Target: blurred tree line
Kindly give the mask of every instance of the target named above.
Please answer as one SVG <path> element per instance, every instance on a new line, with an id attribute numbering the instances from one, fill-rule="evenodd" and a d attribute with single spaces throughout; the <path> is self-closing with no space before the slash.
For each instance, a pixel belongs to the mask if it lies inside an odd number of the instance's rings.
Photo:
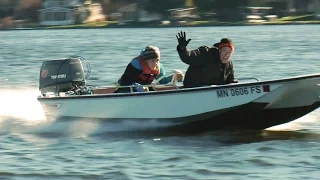
<path id="1" fill-rule="evenodd" d="M 105 14 L 109 14 L 116 11 L 119 8 L 127 4 L 136 3 L 140 6 L 151 12 L 159 13 L 165 15 L 167 14 L 167 9 L 171 9 L 184 7 L 185 0 L 92 0 L 92 3 L 98 3 L 102 4 Z M 18 19 L 24 17 L 22 18 L 30 19 L 37 22 L 38 11 L 41 7 L 41 0 L 0 0 L 0 19 L 9 16 L 14 16 Z M 248 5 L 248 0 L 194 0 L 194 6 L 197 7 L 199 13 L 202 14 L 208 12 L 227 13 L 231 12 L 239 6 L 243 6 Z"/>
<path id="2" fill-rule="evenodd" d="M 203 18 L 206 13 L 213 12 L 217 14 L 219 16 L 215 17 L 220 20 L 229 20 L 227 21 L 237 20 L 238 14 L 234 11 L 240 6 L 248 6 L 249 0 L 194 0 L 193 3 L 194 3 L 194 7 L 197 7 L 197 11 Z M 166 9 L 171 9 L 184 7 L 186 1 L 184 0 L 151 0 L 146 2 L 145 3 L 145 9 L 149 11 L 154 12 L 160 13 L 165 15 L 167 13 Z"/>
<path id="3" fill-rule="evenodd" d="M 238 7 L 253 6 L 266 6 L 273 7 L 273 13 L 280 16 L 284 15 L 288 15 L 287 8 L 287 1 L 279 0 L 266 1 L 264 0 L 193 0 L 194 7 L 196 7 L 200 17 L 205 18 L 206 14 L 211 13 L 216 14 L 215 18 L 219 20 L 226 21 L 240 20 L 241 16 L 239 16 L 239 11 L 243 11 Z M 187 0 L 93 0 L 93 2 L 97 2 L 101 3 L 104 7 L 105 13 L 107 14 L 116 10 L 114 7 L 122 6 L 128 4 L 135 3 L 139 5 L 139 7 L 143 8 L 149 11 L 161 14 L 165 17 L 168 15 L 168 9 L 184 8 Z M 308 6 L 314 0 L 292 0 L 294 8 L 299 9 L 306 10 L 301 13 L 305 13 Z"/>
<path id="4" fill-rule="evenodd" d="M 200 12 L 206 12 L 213 11 L 221 9 L 234 9 L 238 7 L 239 6 L 244 6 L 248 5 L 248 0 L 194 0 L 194 6 L 197 7 Z M 185 0 L 157 0 L 143 1 L 146 7 L 146 9 L 152 11 L 160 13 L 165 11 L 166 9 L 170 9 L 184 7 L 185 3 Z"/>
<path id="5" fill-rule="evenodd" d="M 0 0 L 0 19 L 11 16 L 13 16 L 14 19 L 27 19 L 33 22 L 38 21 L 38 11 L 41 7 L 41 0 Z"/>
<path id="6" fill-rule="evenodd" d="M 282 10 L 286 8 L 286 5 L 284 1 L 279 1 L 275 0 L 268 3 L 264 1 L 260 0 L 193 0 L 194 7 L 197 7 L 197 11 L 200 17 L 204 17 L 208 13 L 215 13 L 218 20 L 228 21 L 237 20 L 239 17 L 238 11 L 238 7 L 245 6 L 272 6 L 276 10 Z M 168 13 L 167 9 L 181 8 L 185 7 L 186 0 L 92 0 L 91 3 L 99 3 L 102 5 L 104 13 L 107 15 L 117 11 L 120 8 L 129 4 L 137 4 L 139 8 L 145 9 L 148 11 L 157 13 L 162 14 L 165 18 Z M 41 3 L 45 0 L 0 0 L 0 19 L 10 16 L 12 16 L 16 19 L 28 19 L 35 22 L 38 21 L 38 11 L 41 7 Z M 311 0 L 294 0 L 295 6 L 307 6 Z"/>

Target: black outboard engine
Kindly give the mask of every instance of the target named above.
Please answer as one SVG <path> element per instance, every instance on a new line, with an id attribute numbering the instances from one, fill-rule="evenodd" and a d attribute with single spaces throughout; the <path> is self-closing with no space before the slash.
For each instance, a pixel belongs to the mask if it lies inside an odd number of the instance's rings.
<path id="1" fill-rule="evenodd" d="M 60 92 L 76 91 L 80 87 L 86 87 L 86 79 L 81 61 L 81 57 L 68 57 L 70 58 L 53 60 L 43 61 L 40 71 L 39 85 L 39 89 L 42 95 L 49 92 L 56 94 Z"/>

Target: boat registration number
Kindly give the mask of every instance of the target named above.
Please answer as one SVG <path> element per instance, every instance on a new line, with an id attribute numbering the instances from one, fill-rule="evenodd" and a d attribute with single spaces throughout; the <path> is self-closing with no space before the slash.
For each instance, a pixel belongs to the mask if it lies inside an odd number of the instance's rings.
<path id="1" fill-rule="evenodd" d="M 255 94 L 259 94 L 263 92 L 270 92 L 270 88 L 269 85 L 266 85 L 262 86 L 257 86 L 245 87 L 241 87 L 226 89 L 217 90 L 217 98 L 223 98 L 228 97 L 239 96 Z"/>
<path id="2" fill-rule="evenodd" d="M 53 109 L 60 109 L 62 105 L 62 103 L 50 103 L 42 105 L 46 108 Z"/>

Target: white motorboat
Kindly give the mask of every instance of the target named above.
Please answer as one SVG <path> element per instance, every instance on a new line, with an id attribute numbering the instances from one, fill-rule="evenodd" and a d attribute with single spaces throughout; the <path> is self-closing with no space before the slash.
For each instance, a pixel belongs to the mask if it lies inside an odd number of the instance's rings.
<path id="1" fill-rule="evenodd" d="M 81 61 L 81 58 L 67 58 L 67 59 L 47 61 L 42 64 L 40 75 L 40 87 L 41 95 L 38 99 L 42 106 L 45 115 L 49 118 L 73 118 L 113 120 L 154 120 L 166 122 L 171 122 L 175 126 L 188 127 L 192 129 L 199 129 L 204 130 L 239 127 L 253 129 L 263 129 L 292 121 L 305 115 L 316 109 L 320 106 L 320 74 L 313 74 L 273 80 L 263 81 L 240 82 L 233 84 L 192 88 L 185 88 L 175 85 L 153 85 L 156 91 L 135 92 L 123 93 L 113 93 L 117 87 L 113 86 L 105 87 L 88 88 L 85 84 L 85 77 Z"/>

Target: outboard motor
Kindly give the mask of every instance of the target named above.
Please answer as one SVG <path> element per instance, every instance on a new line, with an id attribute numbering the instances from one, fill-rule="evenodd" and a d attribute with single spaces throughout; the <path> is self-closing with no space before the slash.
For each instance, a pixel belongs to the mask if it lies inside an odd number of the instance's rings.
<path id="1" fill-rule="evenodd" d="M 44 95 L 49 92 L 55 94 L 59 94 L 59 92 L 77 91 L 81 87 L 86 87 L 86 79 L 81 61 L 81 57 L 68 57 L 70 58 L 44 61 L 42 64 L 40 71 L 39 85 L 39 89 L 42 95 Z"/>

